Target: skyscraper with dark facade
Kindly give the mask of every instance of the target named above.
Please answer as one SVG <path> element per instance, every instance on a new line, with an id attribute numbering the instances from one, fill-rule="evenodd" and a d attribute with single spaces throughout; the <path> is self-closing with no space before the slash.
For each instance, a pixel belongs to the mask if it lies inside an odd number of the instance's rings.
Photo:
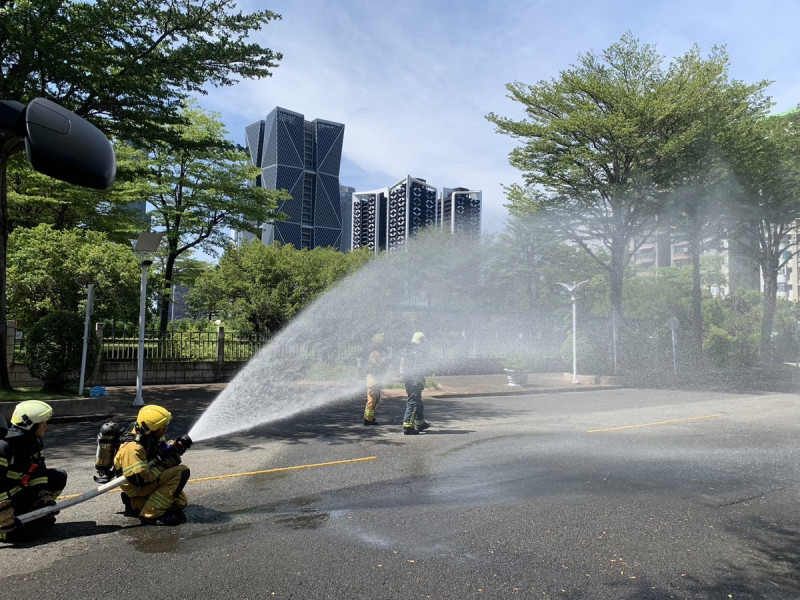
<path id="1" fill-rule="evenodd" d="M 287 215 L 289 219 L 266 226 L 262 239 L 266 244 L 275 241 L 293 245 L 298 248 L 332 247 L 341 248 L 342 220 L 339 177 L 344 131 L 344 124 L 318 119 L 306 121 L 303 115 L 277 106 L 267 117 L 246 127 L 247 144 L 252 162 L 263 169 L 255 184 L 268 189 L 286 189 L 293 199 L 280 204 L 278 210 Z"/>

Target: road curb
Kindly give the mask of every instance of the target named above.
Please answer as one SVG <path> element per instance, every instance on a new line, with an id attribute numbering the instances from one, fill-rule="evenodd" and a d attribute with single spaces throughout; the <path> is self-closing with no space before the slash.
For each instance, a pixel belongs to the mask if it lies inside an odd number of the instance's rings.
<path id="1" fill-rule="evenodd" d="M 46 402 L 53 408 L 53 418 L 81 416 L 104 414 L 110 414 L 111 407 L 109 397 L 88 397 L 86 398 L 64 399 L 50 400 Z M 13 402 L 2 402 L 0 405 L 0 413 L 7 420 L 9 420 L 17 403 Z"/>

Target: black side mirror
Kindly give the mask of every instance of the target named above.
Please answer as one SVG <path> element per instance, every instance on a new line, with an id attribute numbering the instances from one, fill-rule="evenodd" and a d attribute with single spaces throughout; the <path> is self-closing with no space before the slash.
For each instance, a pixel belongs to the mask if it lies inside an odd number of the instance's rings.
<path id="1" fill-rule="evenodd" d="M 111 186 L 114 181 L 116 173 L 115 157 L 111 143 L 101 131 L 76 114 L 47 99 L 37 97 L 25 107 L 19 103 L 11 101 L 0 102 L 5 110 L 0 112 L 5 122 L 0 123 L 0 134 L 10 129 L 25 142 L 27 156 L 34 169 L 57 179 L 85 187 L 105 189 Z"/>

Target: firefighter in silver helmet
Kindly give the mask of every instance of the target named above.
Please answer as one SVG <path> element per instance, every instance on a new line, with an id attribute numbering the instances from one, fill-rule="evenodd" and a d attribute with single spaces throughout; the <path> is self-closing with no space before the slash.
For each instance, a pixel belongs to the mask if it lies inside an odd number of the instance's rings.
<path id="1" fill-rule="evenodd" d="M 23 526 L 15 517 L 44 507 L 55 505 L 56 499 L 66 486 L 67 473 L 59 469 L 48 468 L 45 463 L 43 438 L 48 428 L 48 421 L 53 413 L 52 406 L 42 401 L 30 400 L 19 403 L 15 408 L 11 418 L 11 424 L 0 443 L 0 541 L 13 542 L 28 538 L 55 523 L 55 515 L 49 515 Z"/>
<path id="2" fill-rule="evenodd" d="M 123 475 L 128 479 L 121 486 L 125 515 L 139 517 L 143 524 L 177 525 L 186 521 L 183 509 L 187 504 L 187 498 L 183 490 L 190 475 L 189 467 L 181 463 L 181 453 L 174 442 L 167 442 L 164 437 L 172 415 L 166 408 L 155 405 L 147 405 L 141 408 L 131 431 L 120 447 L 114 459 L 114 467 L 117 475 Z"/>

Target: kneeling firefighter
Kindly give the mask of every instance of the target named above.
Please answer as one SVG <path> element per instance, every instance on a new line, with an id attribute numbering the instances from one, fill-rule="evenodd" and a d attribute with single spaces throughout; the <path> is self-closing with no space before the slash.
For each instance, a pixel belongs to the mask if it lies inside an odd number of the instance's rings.
<path id="1" fill-rule="evenodd" d="M 127 479 L 121 486 L 126 516 L 138 516 L 144 524 L 177 525 L 185 521 L 184 508 L 188 503 L 183 490 L 190 475 L 189 468 L 181 463 L 181 455 L 192 445 L 189 436 L 182 436 L 176 440 L 167 442 L 164 437 L 172 415 L 166 408 L 155 405 L 147 405 L 141 408 L 129 434 L 125 436 L 114 458 L 114 470 L 117 475 L 122 475 Z"/>
<path id="2" fill-rule="evenodd" d="M 13 542 L 28 538 L 55 523 L 55 514 L 24 526 L 17 517 L 44 507 L 55 505 L 55 501 L 67 484 L 67 473 L 59 469 L 48 468 L 45 463 L 43 438 L 47 430 L 48 420 L 53 414 L 52 407 L 45 402 L 32 400 L 19 403 L 15 408 L 11 417 L 11 427 L 6 428 L 4 419 L 0 419 L 0 451 L 0 541 Z"/>

